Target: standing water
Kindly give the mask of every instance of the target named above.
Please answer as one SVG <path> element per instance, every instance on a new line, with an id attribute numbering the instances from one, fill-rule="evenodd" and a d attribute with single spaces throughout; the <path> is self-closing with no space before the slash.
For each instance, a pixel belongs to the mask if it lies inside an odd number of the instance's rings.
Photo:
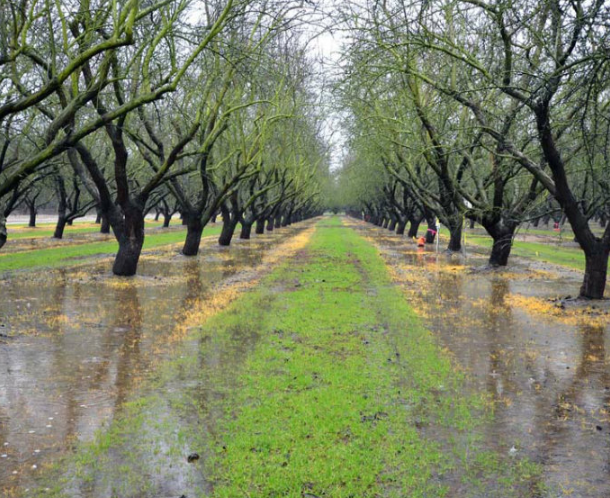
<path id="1" fill-rule="evenodd" d="M 367 225 L 352 223 L 353 227 L 378 247 L 396 280 L 403 288 L 411 304 L 440 342 L 455 358 L 456 367 L 467 371 L 467 389 L 486 392 L 494 409 L 493 420 L 477 428 L 473 436 L 482 439 L 484 447 L 510 457 L 526 457 L 542 466 L 540 496 L 604 498 L 610 496 L 610 365 L 609 357 L 610 317 L 607 303 L 584 307 L 564 298 L 577 295 L 581 277 L 579 273 L 513 258 L 507 271 L 481 271 L 487 258 L 474 254 L 467 257 L 434 253 L 433 249 L 419 250 L 412 241 Z M 468 496 L 466 483 L 461 483 L 459 476 L 447 477 L 452 497 Z"/>

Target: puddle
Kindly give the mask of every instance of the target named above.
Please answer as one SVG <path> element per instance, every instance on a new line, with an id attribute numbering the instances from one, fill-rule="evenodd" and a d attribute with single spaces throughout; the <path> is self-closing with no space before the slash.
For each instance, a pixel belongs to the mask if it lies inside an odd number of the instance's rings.
<path id="1" fill-rule="evenodd" d="M 514 259 L 508 272 L 471 272 L 469 268 L 483 266 L 487 259 L 474 253 L 465 258 L 426 251 L 420 253 L 411 241 L 367 225 L 350 222 L 363 235 L 376 244 L 408 296 L 409 301 L 430 329 L 455 358 L 456 365 L 467 372 L 468 388 L 487 393 L 495 405 L 494 421 L 475 429 L 485 447 L 506 455 L 523 455 L 542 465 L 541 487 L 547 490 L 542 496 L 600 498 L 610 496 L 610 364 L 609 359 L 610 315 L 601 314 L 591 321 L 578 310 L 567 310 L 567 320 L 524 304 L 530 295 L 545 303 L 548 299 L 578 294 L 581 277 L 579 273 Z M 454 475 L 449 496 L 466 496 L 466 486 Z"/>
<path id="2" fill-rule="evenodd" d="M 0 250 L 0 259 L 3 255 L 20 252 L 78 245 L 89 244 L 95 242 L 112 242 L 117 240 L 112 234 L 101 234 L 98 227 L 92 226 L 95 231 L 79 231 L 79 226 L 72 231 L 66 228 L 63 239 L 55 239 L 49 235 L 38 235 L 35 230 L 30 231 L 31 236 L 25 237 L 11 237 L 11 231 L 5 246 Z M 176 231 L 185 230 L 178 223 L 167 228 L 162 228 L 155 225 L 146 228 L 146 234 L 149 235 L 165 233 Z M 53 231 L 53 227 L 45 227 L 37 230 L 44 231 Z M 14 232 L 19 234 L 19 229 Z M 88 228 L 88 226 L 80 228 Z"/>
<path id="3" fill-rule="evenodd" d="M 218 248 L 215 237 L 204 239 L 200 256 L 193 259 L 178 255 L 179 245 L 145 253 L 141 261 L 138 277 L 126 280 L 109 275 L 109 260 L 76 267 L 23 273 L 16 278 L 0 281 L 0 291 L 3 297 L 0 303 L 0 344 L 0 496 L 13 496 L 36 484 L 41 468 L 69 450 L 78 442 L 90 440 L 98 429 L 105 427 L 163 358 L 170 354 L 174 345 L 182 344 L 191 324 L 198 323 L 192 313 L 212 309 L 220 286 L 232 281 L 247 280 L 256 276 L 252 270 L 263 262 L 267 265 L 267 254 L 279 244 L 308 227 L 308 222 L 247 241 L 236 240 L 230 248 Z M 224 353 L 215 349 L 209 360 L 220 359 Z M 95 492 L 89 496 L 102 496 Z"/>

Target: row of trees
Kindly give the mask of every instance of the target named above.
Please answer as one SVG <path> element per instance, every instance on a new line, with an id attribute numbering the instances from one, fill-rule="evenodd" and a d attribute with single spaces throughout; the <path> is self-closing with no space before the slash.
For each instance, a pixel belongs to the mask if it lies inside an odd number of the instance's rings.
<path id="1" fill-rule="evenodd" d="M 339 179 L 343 205 L 378 222 L 386 218 L 403 232 L 405 223 L 438 218 L 451 231 L 449 250 L 459 250 L 464 218 L 479 222 L 494 240 L 489 264 L 506 266 L 516 228 L 527 220 L 537 219 L 549 212 L 560 212 L 566 217 L 586 258 L 586 271 L 580 294 L 584 297 L 602 299 L 606 283 L 610 242 L 610 224 L 605 223 L 610 213 L 610 29 L 610 6 L 601 0 L 545 0 L 538 2 L 519 0 L 366 0 L 349 2 L 338 9 L 351 42 L 345 49 L 344 73 L 338 92 L 343 108 L 350 109 L 349 132 L 350 153 Z M 600 220 L 604 233 L 594 228 Z"/>
<path id="2" fill-rule="evenodd" d="M 241 237 L 248 238 L 254 222 L 259 232 L 265 220 L 273 227 L 310 216 L 319 210 L 320 191 L 328 180 L 327 152 L 318 127 L 314 95 L 309 90 L 314 75 L 300 39 L 301 25 L 312 16 L 311 7 L 299 1 L 250 0 L 101 0 L 49 2 L 38 0 L 11 0 L 0 4 L 0 247 L 6 240 L 6 215 L 41 191 L 51 191 L 60 216 L 55 236 L 61 238 L 65 225 L 94 208 L 119 241 L 119 249 L 112 270 L 117 275 L 135 275 L 144 240 L 144 217 L 155 208 L 167 218 L 179 211 L 187 228 L 183 254 L 196 256 L 204 226 L 220 212 L 224 220 L 220 244 L 229 244 L 239 222 L 242 226 Z"/>

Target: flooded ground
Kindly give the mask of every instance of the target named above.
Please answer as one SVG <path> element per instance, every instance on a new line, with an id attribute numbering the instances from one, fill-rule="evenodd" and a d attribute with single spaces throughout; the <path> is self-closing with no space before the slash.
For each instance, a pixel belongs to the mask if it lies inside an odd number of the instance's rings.
<path id="1" fill-rule="evenodd" d="M 473 254 L 465 258 L 418 250 L 411 241 L 362 223 L 351 222 L 359 232 L 377 245 L 412 304 L 427 326 L 455 358 L 456 366 L 468 372 L 469 388 L 487 392 L 496 412 L 493 422 L 480 427 L 475 435 L 483 440 L 483 445 L 506 455 L 525 456 L 542 465 L 543 497 L 610 497 L 610 371 L 609 350 L 610 318 L 607 302 L 594 308 L 554 299 L 577 295 L 581 278 L 579 273 L 525 261 L 513 260 L 508 271 L 500 272 L 471 271 L 483 266 L 487 258 Z M 457 476 L 451 483 L 451 496 L 465 496 Z"/>
<path id="2" fill-rule="evenodd" d="M 29 229 L 17 230 L 13 233 L 9 233 L 9 237 L 6 243 L 2 248 L 0 252 L 0 258 L 4 255 L 19 252 L 64 247 L 70 245 L 78 245 L 87 244 L 95 242 L 111 242 L 116 240 L 113 234 L 103 234 L 99 232 L 99 226 L 83 223 L 79 225 L 75 225 L 73 229 L 67 228 L 62 239 L 56 239 L 51 236 L 49 230 L 53 230 L 46 227 L 35 229 Z M 146 235 L 151 235 L 183 230 L 185 228 L 177 223 L 165 228 L 152 224 L 146 227 Z M 27 237 L 14 236 L 20 234 L 20 232 L 27 232 Z M 41 231 L 44 235 L 40 235 Z"/>
<path id="3" fill-rule="evenodd" d="M 232 281 L 252 279 L 266 270 L 268 254 L 281 242 L 304 230 L 309 225 L 305 223 L 247 241 L 236 240 L 230 248 L 218 248 L 215 237 L 203 239 L 201 256 L 191 259 L 180 256 L 176 246 L 146 253 L 142 260 L 138 277 L 127 280 L 109 276 L 107 259 L 66 269 L 23 272 L 0 281 L 0 381 L 0 496 L 12 496 L 35 484 L 40 468 L 80 442 L 90 440 L 96 431 L 110 422 L 128 397 L 171 350 L 174 344 L 180 344 L 190 328 L 196 326 L 208 310 L 212 310 L 219 288 Z"/>
<path id="4" fill-rule="evenodd" d="M 0 417 L 0 496 L 15 496 L 36 485 L 43 467 L 111 422 L 157 366 L 208 313 L 214 313 L 228 283 L 255 279 L 270 265 L 268 257 L 282 243 L 309 227 L 306 223 L 249 241 L 237 241 L 229 248 L 218 248 L 215 236 L 204 240 L 200 258 L 188 259 L 178 255 L 177 245 L 146 253 L 137 278 L 126 280 L 109 276 L 109 259 L 65 269 L 23 272 L 10 279 L 0 280 Z M 581 274 L 533 262 L 513 260 L 508 272 L 480 272 L 487 258 L 471 253 L 466 258 L 418 250 L 411 241 L 362 223 L 347 222 L 378 247 L 411 304 L 455 360 L 456 368 L 467 371 L 467 389 L 486 392 L 495 412 L 493 422 L 480 425 L 472 436 L 484 446 L 509 458 L 522 455 L 543 466 L 540 488 L 545 492 L 531 496 L 600 498 L 610 496 L 610 364 L 607 354 L 610 317 L 607 303 L 598 310 L 554 299 L 577 295 Z M 160 424 L 130 449 L 132 473 L 151 481 L 151 489 L 166 490 L 206 488 L 207 484 L 187 462 L 188 444 L 170 466 L 161 447 L 176 434 L 161 435 L 176 425 L 172 411 L 161 405 L 153 418 Z M 188 374 L 184 379 L 196 402 L 212 413 L 198 420 L 211 433 L 214 429 L 214 400 L 219 394 L 219 385 L 230 384 L 232 372 L 257 342 L 255 326 L 237 326 L 234 337 L 213 340 L 202 349 L 199 367 L 214 373 L 212 385 L 188 385 Z M 69 494 L 77 497 L 126 496 L 115 488 L 121 477 L 120 456 L 93 472 L 93 479 L 79 479 Z M 450 485 L 452 497 L 473 496 L 472 490 L 456 475 L 445 474 L 442 479 Z M 435 428 L 434 438 L 453 437 Z M 156 466 L 169 471 L 155 473 Z"/>

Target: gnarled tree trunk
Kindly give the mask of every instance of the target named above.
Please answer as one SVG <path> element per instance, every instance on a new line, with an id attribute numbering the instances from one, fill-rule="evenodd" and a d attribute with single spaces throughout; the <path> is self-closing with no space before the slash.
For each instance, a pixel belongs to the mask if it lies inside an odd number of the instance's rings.
<path id="1" fill-rule="evenodd" d="M 258 219 L 257 218 L 255 233 L 258 235 L 264 234 L 265 228 L 265 220 L 262 218 Z"/>
<path id="2" fill-rule="evenodd" d="M 420 224 L 420 220 L 416 218 L 412 218 L 408 221 L 410 221 L 410 227 L 407 236 L 410 238 L 418 237 L 417 236 Z"/>
<path id="3" fill-rule="evenodd" d="M 580 290 L 580 296 L 595 299 L 603 299 L 607 278 L 609 255 L 608 251 L 602 249 L 597 251 L 592 251 L 586 254 L 586 264 L 584 280 Z"/>
<path id="4" fill-rule="evenodd" d="M 183 214 L 184 219 L 187 224 L 187 233 L 184 245 L 181 253 L 186 256 L 196 256 L 198 253 L 204 227 L 202 222 L 200 216 Z"/>
<path id="5" fill-rule="evenodd" d="M 223 216 L 223 225 L 221 233 L 218 240 L 219 245 L 224 246 L 229 246 L 231 242 L 233 236 L 237 225 L 237 220 L 231 220 L 229 216 L 225 220 Z"/>
<path id="6" fill-rule="evenodd" d="M 251 236 L 252 222 L 248 222 L 242 221 L 241 233 L 240 234 L 240 239 L 249 240 Z"/>
<path id="7" fill-rule="evenodd" d="M 493 240 L 492 250 L 489 259 L 489 265 L 493 267 L 502 267 L 508 264 L 509 257 L 511 252 L 514 234 L 517 226 L 509 226 L 504 225 L 500 226 L 485 226 L 488 233 L 492 236 Z"/>
<path id="8" fill-rule="evenodd" d="M 124 213 L 124 220 L 120 229 L 115 228 L 115 232 L 119 245 L 119 250 L 116 256 L 113 267 L 113 273 L 118 276 L 132 276 L 136 274 L 139 260 L 141 254 L 145 236 L 144 227 L 144 217 L 143 210 L 134 206 L 130 206 Z"/>
<path id="9" fill-rule="evenodd" d="M 108 217 L 107 215 L 102 214 L 101 219 L 100 233 L 103 234 L 109 234 L 110 232 L 110 226 L 109 222 Z"/>
<path id="10" fill-rule="evenodd" d="M 450 231 L 450 238 L 447 250 L 451 252 L 460 252 L 462 249 L 462 234 L 463 224 L 461 220 L 453 226 L 449 227 Z"/>
<path id="11" fill-rule="evenodd" d="M 58 217 L 58 220 L 55 229 L 54 233 L 53 238 L 58 239 L 62 239 L 67 221 L 65 214 L 60 213 Z"/>

